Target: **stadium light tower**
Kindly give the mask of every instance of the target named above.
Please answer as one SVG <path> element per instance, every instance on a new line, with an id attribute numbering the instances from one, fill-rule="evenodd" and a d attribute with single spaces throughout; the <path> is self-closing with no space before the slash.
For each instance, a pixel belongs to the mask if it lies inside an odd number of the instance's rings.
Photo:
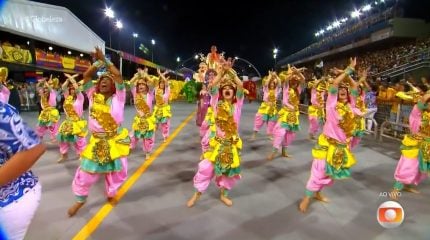
<path id="1" fill-rule="evenodd" d="M 360 10 L 355 9 L 352 13 L 351 11 L 351 17 L 354 18 L 358 18 L 361 14 Z"/>
<path id="2" fill-rule="evenodd" d="M 135 41 L 137 37 L 138 39 L 138 33 L 134 33 L 132 34 L 133 38 L 133 55 L 136 56 L 135 49 Z"/>
<path id="3" fill-rule="evenodd" d="M 118 29 L 122 29 L 123 27 L 123 25 L 121 21 L 119 20 L 116 21 L 116 26 Z"/>
<path id="4" fill-rule="evenodd" d="M 362 10 L 363 12 L 367 12 L 371 10 L 371 8 L 372 8 L 370 4 L 366 4 L 368 5 L 363 6 Z"/>
<path id="5" fill-rule="evenodd" d="M 111 29 L 112 25 L 112 19 L 113 19 L 115 15 L 113 10 L 111 8 L 107 7 L 106 6 L 104 13 L 105 11 L 105 16 L 108 17 L 109 21 L 109 47 L 111 47 L 112 31 Z"/>
<path id="6" fill-rule="evenodd" d="M 114 12 L 111 8 L 107 7 L 106 7 L 105 11 L 105 15 L 109 18 L 114 18 Z"/>
<path id="7" fill-rule="evenodd" d="M 151 55 L 151 62 L 155 61 L 153 60 L 154 58 L 154 49 L 156 42 L 154 39 L 151 39 L 152 48 Z"/>

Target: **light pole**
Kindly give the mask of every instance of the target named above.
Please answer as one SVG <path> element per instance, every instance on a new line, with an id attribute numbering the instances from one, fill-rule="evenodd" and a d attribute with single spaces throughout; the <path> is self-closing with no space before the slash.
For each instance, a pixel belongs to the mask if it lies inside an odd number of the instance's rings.
<path id="1" fill-rule="evenodd" d="M 180 62 L 180 57 L 178 57 L 176 58 L 177 66 L 176 71 L 178 71 Z"/>
<path id="2" fill-rule="evenodd" d="M 155 43 L 156 43 L 154 39 L 152 39 L 151 42 L 152 46 L 151 55 L 151 62 L 155 61 L 153 60 L 154 54 L 154 49 Z"/>
<path id="3" fill-rule="evenodd" d="M 275 62 L 275 66 L 277 63 L 277 55 L 279 51 L 277 48 L 274 48 L 273 51 L 273 57 Z"/>
<path id="4" fill-rule="evenodd" d="M 112 20 L 110 20 L 114 18 L 114 11 L 110 8 L 106 7 L 105 12 L 105 16 L 107 16 L 109 20 L 109 46 L 111 49 L 112 45 L 111 47 L 112 29 L 111 31 L 112 25 Z"/>
<path id="5" fill-rule="evenodd" d="M 135 50 L 135 41 L 137 37 L 138 39 L 138 33 L 133 33 L 133 55 L 135 56 L 136 55 Z"/>
<path id="6" fill-rule="evenodd" d="M 123 26 L 122 22 L 118 19 L 116 22 L 116 26 L 118 30 L 118 50 L 121 50 L 120 47 L 121 49 L 120 44 L 120 31 L 123 27 Z"/>

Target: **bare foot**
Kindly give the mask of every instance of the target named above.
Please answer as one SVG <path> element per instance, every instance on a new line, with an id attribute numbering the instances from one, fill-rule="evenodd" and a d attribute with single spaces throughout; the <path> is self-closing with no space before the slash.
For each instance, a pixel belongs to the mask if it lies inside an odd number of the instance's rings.
<path id="1" fill-rule="evenodd" d="M 254 133 L 250 138 L 249 140 L 252 141 L 256 140 L 256 133 Z"/>
<path id="2" fill-rule="evenodd" d="M 286 149 L 283 149 L 282 152 L 282 156 L 287 158 L 291 158 L 293 156 L 288 154 Z"/>
<path id="3" fill-rule="evenodd" d="M 309 140 L 312 140 L 310 141 L 316 140 L 315 136 L 313 134 L 309 134 Z"/>
<path id="4" fill-rule="evenodd" d="M 273 136 L 272 135 L 268 135 L 268 139 L 271 141 L 273 141 Z"/>
<path id="5" fill-rule="evenodd" d="M 220 200 L 227 206 L 231 207 L 233 204 L 232 200 L 231 200 L 227 197 L 223 195 L 225 194 L 221 194 L 220 196 Z"/>
<path id="6" fill-rule="evenodd" d="M 322 192 L 316 192 L 314 198 L 315 199 L 322 202 L 327 203 L 329 202 L 329 199 L 325 197 L 320 193 Z"/>
<path id="7" fill-rule="evenodd" d="M 306 196 L 302 199 L 302 200 L 299 205 L 299 210 L 303 213 L 305 213 L 307 210 L 310 203 L 310 197 Z"/>
<path id="8" fill-rule="evenodd" d="M 199 199 L 201 195 L 201 193 L 199 192 L 195 192 L 192 197 L 188 200 L 187 205 L 187 207 L 191 208 L 191 206 L 192 208 L 195 204 Z"/>
<path id="9" fill-rule="evenodd" d="M 275 158 L 277 153 L 276 152 L 272 152 L 272 153 L 268 155 L 267 160 L 271 161 Z"/>
<path id="10" fill-rule="evenodd" d="M 66 154 L 62 154 L 61 156 L 57 161 L 57 163 L 60 163 L 66 160 L 67 159 L 67 155 Z"/>
<path id="11" fill-rule="evenodd" d="M 409 187 L 404 187 L 403 191 L 404 189 L 404 191 L 416 194 L 420 194 L 420 191 L 415 188 L 408 186 Z"/>
<path id="12" fill-rule="evenodd" d="M 167 142 L 167 138 L 164 138 L 163 143 L 166 143 Z"/>
<path id="13" fill-rule="evenodd" d="M 107 197 L 106 201 L 107 199 L 107 203 L 108 202 L 112 204 L 118 203 L 117 202 L 115 198 L 116 197 Z"/>
<path id="14" fill-rule="evenodd" d="M 68 213 L 69 217 L 73 217 L 78 211 L 85 203 L 86 202 L 76 202 L 73 206 L 68 209 Z"/>
<path id="15" fill-rule="evenodd" d="M 150 157 L 150 153 L 146 153 L 145 155 L 145 159 L 148 160 Z"/>

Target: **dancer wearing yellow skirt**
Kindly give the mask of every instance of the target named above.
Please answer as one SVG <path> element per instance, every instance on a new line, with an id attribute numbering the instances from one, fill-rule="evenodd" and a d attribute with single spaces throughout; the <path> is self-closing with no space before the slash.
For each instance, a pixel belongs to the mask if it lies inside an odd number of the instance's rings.
<path id="1" fill-rule="evenodd" d="M 56 138 L 58 131 L 60 115 L 56 107 L 57 102 L 56 101 L 56 93 L 55 88 L 58 83 L 58 79 L 53 79 L 51 75 L 48 81 L 44 78 L 39 81 L 38 86 L 38 90 L 40 97 L 40 99 L 42 110 L 38 118 L 38 123 L 36 127 L 36 132 L 38 136 L 42 139 L 47 131 L 49 131 L 52 143 L 56 143 Z"/>
<path id="2" fill-rule="evenodd" d="M 83 119 L 83 111 L 84 97 L 79 87 L 74 78 L 78 76 L 78 74 L 71 76 L 69 74 L 65 74 L 67 79 L 62 86 L 63 93 L 65 98 L 63 106 L 66 118 L 61 124 L 59 129 L 59 133 L 57 137 L 57 141 L 59 142 L 60 152 L 61 156 L 58 162 L 61 162 L 67 159 L 67 155 L 70 144 L 74 145 L 74 148 L 79 156 L 86 146 L 87 125 L 87 121 Z"/>
<path id="3" fill-rule="evenodd" d="M 133 120 L 132 126 L 131 141 L 131 148 L 134 149 L 140 138 L 143 142 L 142 148 L 145 154 L 145 158 L 148 159 L 153 148 L 154 144 L 156 121 L 155 117 L 152 110 L 153 104 L 154 93 L 153 88 L 153 83 L 147 72 L 146 68 L 143 70 L 139 69 L 135 76 L 130 80 L 131 92 L 134 99 L 134 103 L 137 113 Z"/>
<path id="4" fill-rule="evenodd" d="M 127 158 L 130 148 L 130 141 L 127 129 L 121 127 L 124 117 L 124 108 L 126 100 L 126 92 L 122 77 L 119 71 L 104 55 L 101 49 L 96 48 L 95 56 L 97 60 L 83 75 L 84 88 L 89 99 L 89 107 L 90 111 L 88 125 L 91 136 L 88 144 L 81 154 L 81 161 L 72 183 L 72 189 L 76 198 L 76 202 L 69 208 L 68 212 L 69 216 L 73 216 L 85 203 L 92 185 L 96 183 L 100 177 L 103 177 L 105 182 L 105 191 L 108 201 L 111 201 L 120 187 L 127 177 Z M 90 79 L 97 71 L 100 67 L 106 65 L 108 72 L 102 74 L 99 78 L 95 85 Z"/>
<path id="5" fill-rule="evenodd" d="M 155 90 L 155 103 L 154 112 L 156 120 L 157 128 L 160 128 L 165 143 L 169 135 L 170 127 L 170 118 L 172 117 L 171 110 L 171 106 L 169 105 L 170 89 L 168 80 L 170 78 L 166 76 L 168 71 L 161 73 L 160 69 L 157 70 L 159 76 L 159 80 L 158 85 Z"/>

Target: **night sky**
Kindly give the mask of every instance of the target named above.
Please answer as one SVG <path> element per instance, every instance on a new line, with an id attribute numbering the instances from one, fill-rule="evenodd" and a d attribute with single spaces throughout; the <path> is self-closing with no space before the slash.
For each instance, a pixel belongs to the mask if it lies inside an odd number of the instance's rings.
<path id="1" fill-rule="evenodd" d="M 274 65 L 273 52 L 274 47 L 279 48 L 278 60 L 303 48 L 315 41 L 314 33 L 322 27 L 326 26 L 336 18 L 346 17 L 353 8 L 363 6 L 366 1 L 360 0 L 315 0 L 309 1 L 303 0 L 253 1 L 196 1 L 162 0 L 111 0 L 107 1 L 89 0 L 44 0 L 39 2 L 63 6 L 70 10 L 102 38 L 109 44 L 109 21 L 104 15 L 104 6 L 110 6 L 115 12 L 115 17 L 121 19 L 124 25 L 123 30 L 112 33 L 112 47 L 133 53 L 133 42 L 132 33 L 136 32 L 140 35 L 136 42 L 136 49 L 141 42 L 151 49 L 151 38 L 155 39 L 154 59 L 156 63 L 172 68 L 176 68 L 176 57 L 180 57 L 182 61 L 194 56 L 195 53 L 207 53 L 212 44 L 217 45 L 219 52 L 225 51 L 227 56 L 238 56 L 246 59 L 253 63 L 263 74 Z M 406 7 L 406 15 L 429 19 L 428 11 L 430 1 L 423 0 L 401 0 Z M 139 51 L 139 56 L 151 60 L 151 54 L 145 55 Z M 185 66 L 193 65 L 192 59 Z"/>

